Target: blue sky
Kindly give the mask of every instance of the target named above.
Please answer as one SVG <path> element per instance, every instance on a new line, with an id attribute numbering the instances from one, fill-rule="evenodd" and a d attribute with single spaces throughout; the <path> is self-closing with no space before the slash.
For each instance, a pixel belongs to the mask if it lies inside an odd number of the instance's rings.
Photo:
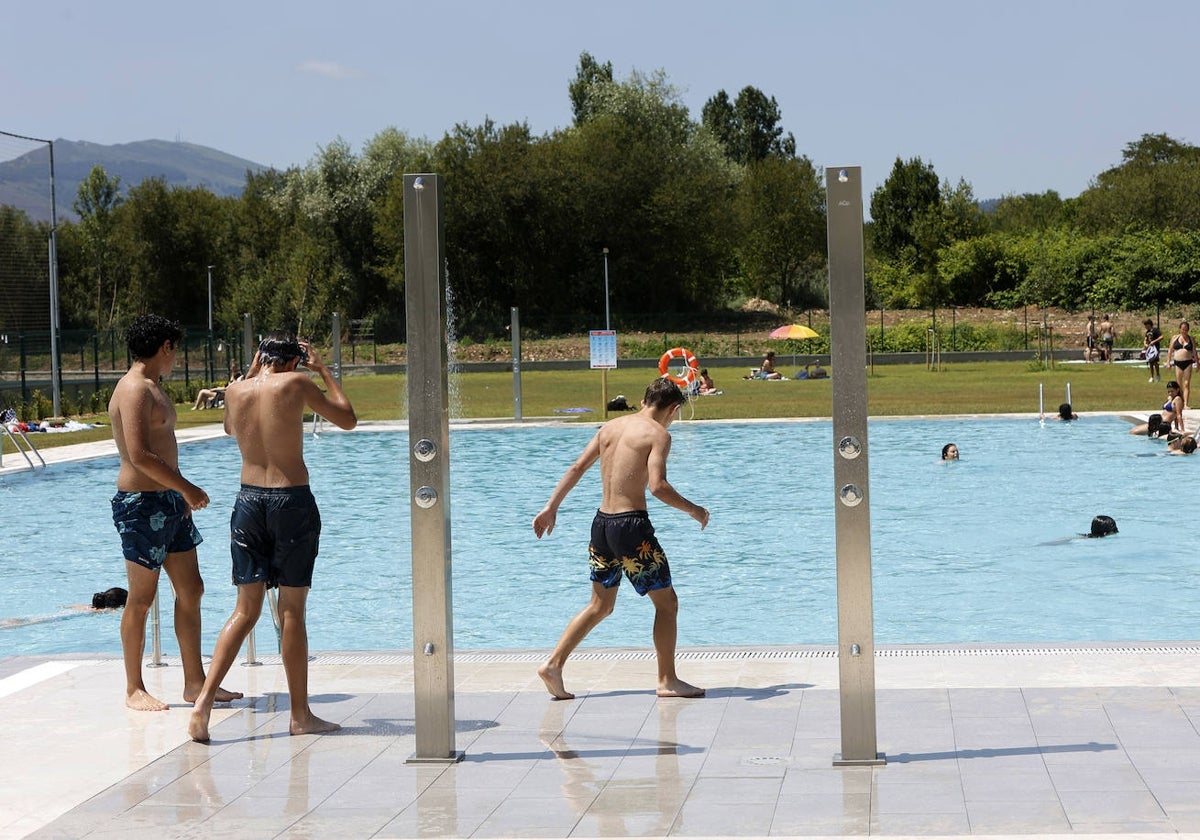
<path id="1" fill-rule="evenodd" d="M 1079 194 L 1096 174 L 1119 162 L 1123 146 L 1149 132 L 1200 145 L 1198 86 L 1200 3 L 1184 0 L 1139 4 L 1109 0 L 841 2 L 712 2 L 705 0 L 570 2 L 304 0 L 194 3 L 58 0 L 8 4 L 0 22 L 0 130 L 37 137 L 113 144 L 146 139 L 184 139 L 280 168 L 305 162 L 339 136 L 356 150 L 387 126 L 435 140 L 457 123 L 527 122 L 537 135 L 570 125 L 567 87 L 583 50 L 612 63 L 617 76 L 663 69 L 696 120 L 706 100 L 722 88 L 732 97 L 747 84 L 775 97 L 799 151 L 819 166 L 861 165 L 868 188 L 883 182 L 896 158 L 922 157 L 944 179 L 971 182 L 977 198 L 1054 189 L 1065 197 Z"/>

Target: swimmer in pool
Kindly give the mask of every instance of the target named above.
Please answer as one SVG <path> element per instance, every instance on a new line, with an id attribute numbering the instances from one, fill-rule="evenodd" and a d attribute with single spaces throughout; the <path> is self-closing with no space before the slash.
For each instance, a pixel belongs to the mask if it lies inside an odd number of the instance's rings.
<path id="1" fill-rule="evenodd" d="M 1061 545 L 1069 543 L 1077 539 L 1101 538 L 1109 535 L 1118 533 L 1116 522 L 1112 517 L 1105 515 L 1097 515 L 1092 520 L 1089 533 L 1079 534 L 1074 537 L 1063 538 L 1040 543 L 1041 546 Z"/>
<path id="2" fill-rule="evenodd" d="M 91 605 L 80 604 L 67 607 L 65 612 L 32 617 L 6 618 L 0 619 L 0 629 L 7 629 L 35 624 L 55 622 L 70 618 L 82 613 L 112 612 L 125 606 L 127 597 L 127 590 L 119 587 L 114 587 L 104 592 L 94 593 Z"/>
<path id="3" fill-rule="evenodd" d="M 1063 403 L 1058 407 L 1057 419 L 1063 421 L 1070 421 L 1078 419 L 1078 415 L 1073 412 L 1072 407 L 1070 403 Z"/>
<path id="4" fill-rule="evenodd" d="M 1115 521 L 1112 517 L 1105 515 L 1097 515 L 1092 520 L 1089 533 L 1079 535 L 1084 538 L 1101 538 L 1109 535 L 1118 533 L 1118 529 Z"/>
<path id="5" fill-rule="evenodd" d="M 680 680 L 675 669 L 678 601 L 665 555 L 654 534 L 646 508 L 646 487 L 657 499 L 693 517 L 704 530 L 709 520 L 709 511 L 683 497 L 667 480 L 666 466 L 672 440 L 667 430 L 686 399 L 675 383 L 659 377 L 646 390 L 639 412 L 612 419 L 604 424 L 559 481 L 546 504 L 532 522 L 537 539 L 552 533 L 561 501 L 597 461 L 601 462 L 602 500 L 591 527 L 589 558 L 592 592 L 589 604 L 571 619 L 546 663 L 537 670 L 552 697 L 563 700 L 575 697 L 563 687 L 563 668 L 574 649 L 614 608 L 623 572 L 640 596 L 648 594 L 655 608 L 653 636 L 658 663 L 657 695 L 661 697 L 703 697 L 705 690 Z"/>
<path id="6" fill-rule="evenodd" d="M 959 450 L 955 443 L 948 443 L 942 448 L 941 455 L 941 460 L 946 461 L 959 460 Z"/>
<path id="7" fill-rule="evenodd" d="M 91 608 L 97 610 L 122 608 L 127 604 L 128 593 L 125 589 L 118 587 L 113 587 L 103 592 L 99 592 L 94 594 L 92 599 Z"/>
<path id="8" fill-rule="evenodd" d="M 1167 447 L 1168 454 L 1177 455 L 1189 455 L 1195 452 L 1197 448 L 1197 442 L 1195 437 L 1190 434 L 1186 434 L 1177 437 L 1173 440 L 1169 440 Z"/>

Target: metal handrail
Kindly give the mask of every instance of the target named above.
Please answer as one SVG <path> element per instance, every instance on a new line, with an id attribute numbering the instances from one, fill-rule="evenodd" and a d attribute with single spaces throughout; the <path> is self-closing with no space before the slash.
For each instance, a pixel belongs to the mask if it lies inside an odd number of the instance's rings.
<path id="1" fill-rule="evenodd" d="M 44 469 L 48 466 L 36 447 L 19 427 L 13 427 L 6 423 L 0 423 L 0 427 L 12 442 L 16 450 L 25 458 L 31 470 L 37 468 L 33 461 L 29 456 L 28 452 L 32 452 L 38 459 Z M 22 448 L 20 441 L 24 441 L 27 449 Z"/>
<path id="2" fill-rule="evenodd" d="M 163 660 L 161 640 L 161 625 L 159 603 L 159 595 L 157 589 L 152 604 L 149 619 L 152 648 L 151 662 L 149 667 L 163 667 L 167 664 Z M 268 588 L 266 595 L 276 633 L 277 642 L 280 654 L 282 652 L 282 631 L 276 591 Z M 255 631 L 252 627 L 245 642 L 246 659 L 242 664 L 246 666 L 255 666 L 263 664 L 256 658 Z"/>

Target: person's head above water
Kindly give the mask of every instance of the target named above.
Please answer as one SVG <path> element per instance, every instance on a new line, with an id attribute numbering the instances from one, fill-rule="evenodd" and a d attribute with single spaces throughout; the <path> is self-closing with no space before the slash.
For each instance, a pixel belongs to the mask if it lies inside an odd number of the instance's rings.
<path id="1" fill-rule="evenodd" d="M 1170 425 L 1164 423 L 1161 413 L 1151 413 L 1147 419 L 1147 435 L 1152 438 L 1164 436 L 1170 430 Z"/>
<path id="2" fill-rule="evenodd" d="M 1073 413 L 1071 403 L 1064 403 L 1059 405 L 1058 413 L 1059 419 L 1070 421 L 1079 417 Z"/>
<path id="3" fill-rule="evenodd" d="M 127 599 L 127 590 L 119 587 L 115 587 L 102 592 L 94 593 L 92 600 L 92 607 L 95 609 L 107 609 L 125 607 Z"/>
<path id="4" fill-rule="evenodd" d="M 955 443 L 948 443 L 942 448 L 941 455 L 941 460 L 959 460 L 959 452 Z"/>
<path id="5" fill-rule="evenodd" d="M 1083 535 L 1090 538 L 1097 538 L 1118 533 L 1117 525 L 1115 521 L 1112 517 L 1105 515 L 1097 515 L 1092 520 L 1089 534 Z"/>
<path id="6" fill-rule="evenodd" d="M 307 361 L 307 354 L 293 334 L 286 331 L 273 331 L 262 340 L 259 347 L 259 357 L 261 365 L 272 366 L 284 364 L 298 358 L 301 365 Z"/>

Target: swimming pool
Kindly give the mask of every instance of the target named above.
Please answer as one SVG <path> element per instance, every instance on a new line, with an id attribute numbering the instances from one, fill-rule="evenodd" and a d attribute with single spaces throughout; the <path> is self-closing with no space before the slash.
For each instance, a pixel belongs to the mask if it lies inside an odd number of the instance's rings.
<path id="1" fill-rule="evenodd" d="M 1071 424 L 1027 419 L 873 420 L 870 425 L 872 532 L 876 634 L 878 643 L 1045 642 L 1200 639 L 1200 561 L 1186 546 L 1166 491 L 1172 484 L 1192 482 L 1200 458 L 1164 456 L 1164 444 L 1128 435 L 1128 423 L 1113 417 L 1090 417 Z M 827 644 L 837 641 L 831 424 L 819 422 L 676 423 L 668 476 L 682 493 L 713 511 L 704 533 L 688 517 L 651 500 L 651 514 L 669 556 L 681 602 L 680 645 Z M 594 468 L 562 505 L 554 534 L 538 542 L 532 535 L 531 519 L 594 430 L 591 426 L 454 429 L 451 447 L 455 639 L 458 648 L 548 648 L 588 595 L 585 541 L 600 491 Z M 411 649 L 411 614 L 407 433 L 362 431 L 326 434 L 305 446 L 325 529 L 308 610 L 313 650 Z M 65 610 L 125 578 L 109 507 L 118 463 L 106 458 L 0 478 L 0 619 L 54 619 L 0 630 L 0 655 L 118 651 L 118 616 Z M 195 516 L 206 541 L 199 550 L 205 580 L 204 649 L 209 650 L 235 599 L 229 580 L 228 512 L 237 489 L 239 458 L 228 438 L 181 447 L 182 468 L 212 496 L 213 505 Z M 650 645 L 651 605 L 624 585 L 615 613 L 588 637 L 588 646 Z M 1114 516 L 1121 533 L 1105 539 L 1046 544 L 1084 531 L 1098 512 Z M 942 464 L 937 455 L 948 440 L 959 444 L 962 461 Z M 259 651 L 276 652 L 268 618 L 260 624 Z M 177 651 L 166 609 L 163 650 Z"/>

